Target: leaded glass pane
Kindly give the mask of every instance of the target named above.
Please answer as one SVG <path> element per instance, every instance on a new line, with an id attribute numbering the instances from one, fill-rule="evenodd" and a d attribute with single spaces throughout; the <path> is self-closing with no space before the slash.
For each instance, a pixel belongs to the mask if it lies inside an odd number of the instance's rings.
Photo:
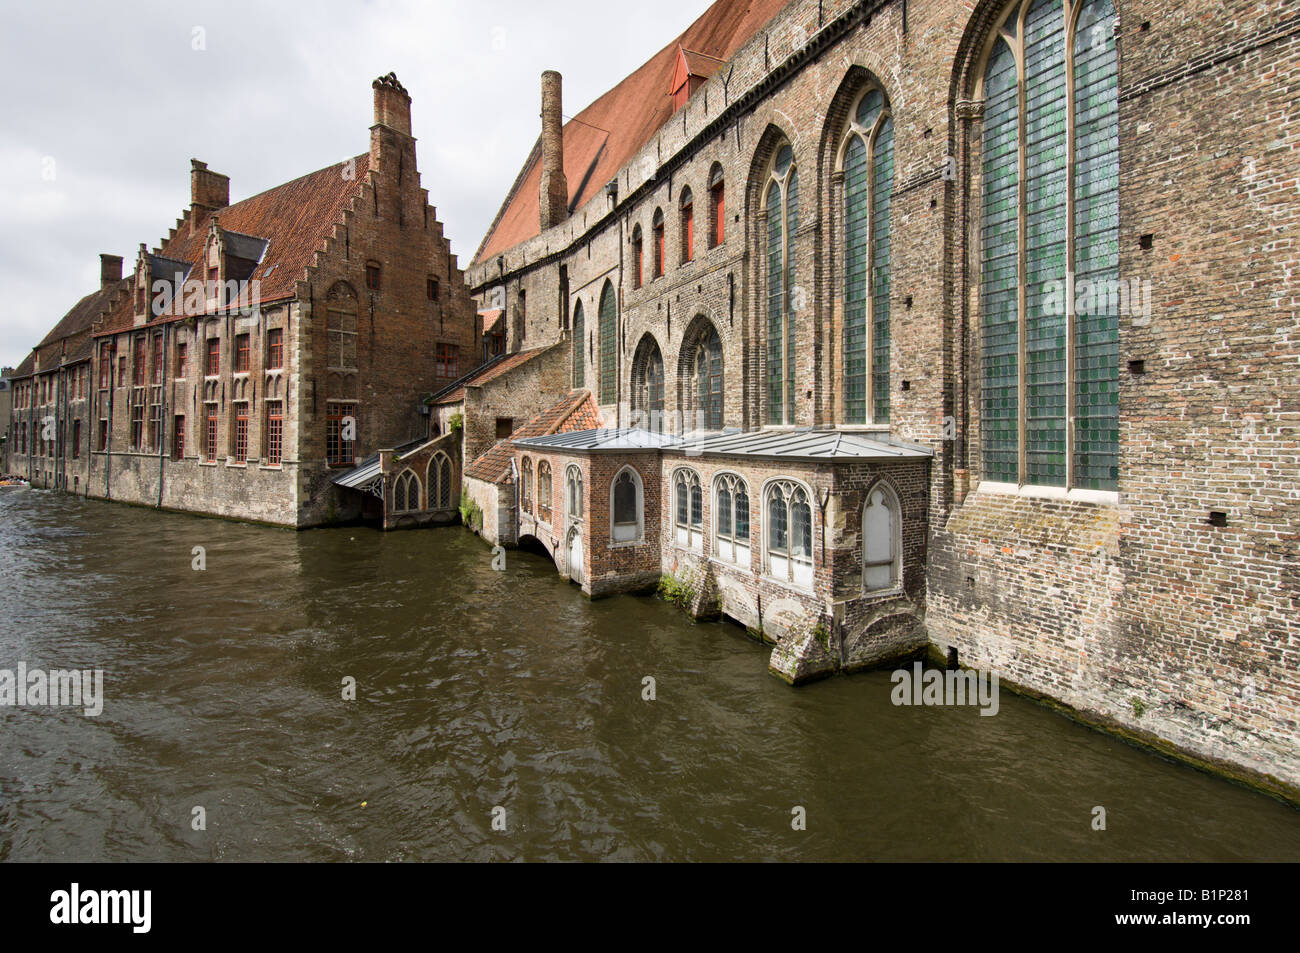
<path id="1" fill-rule="evenodd" d="M 625 472 L 620 475 L 615 484 L 614 493 L 614 520 L 616 524 L 635 524 L 637 520 L 636 503 L 636 488 L 633 480 L 629 473 Z"/>
<path id="2" fill-rule="evenodd" d="M 781 553 L 787 553 L 787 510 L 784 496 L 780 488 L 776 487 L 770 492 L 769 501 L 769 549 L 774 552 Z"/>
<path id="3" fill-rule="evenodd" d="M 998 41 L 985 73 L 986 102 L 982 133 L 982 176 L 983 180 L 981 302 L 982 348 L 981 420 L 983 468 L 985 479 L 1018 483 L 1018 201 L 1018 92 L 1015 57 L 1005 42 Z"/>
<path id="4" fill-rule="evenodd" d="M 873 423 L 889 422 L 890 381 L 890 214 L 894 165 L 892 120 L 887 116 L 882 122 L 873 151 L 872 188 L 872 387 Z"/>
<path id="5" fill-rule="evenodd" d="M 785 288 L 783 237 L 783 223 L 780 186 L 773 182 L 769 187 L 766 206 L 767 219 L 768 309 L 768 365 L 767 369 L 768 397 L 768 423 L 780 423 L 784 421 L 783 404 L 783 328 Z"/>
<path id="6" fill-rule="evenodd" d="M 690 523 L 691 527 L 698 530 L 702 527 L 702 490 L 698 480 L 692 480 L 690 488 Z"/>
<path id="7" fill-rule="evenodd" d="M 868 226 L 867 149 L 861 138 L 855 134 L 847 149 L 844 162 L 845 218 L 844 266 L 845 270 L 844 309 L 844 413 L 846 423 L 865 423 L 867 414 L 866 375 L 867 254 Z"/>
<path id="8" fill-rule="evenodd" d="M 719 488 L 717 502 L 718 509 L 717 516 L 717 532 L 720 537 L 730 537 L 732 533 L 731 509 L 732 503 L 730 492 L 724 484 Z"/>
<path id="9" fill-rule="evenodd" d="M 791 498 L 791 556 L 810 560 L 812 549 L 811 511 L 806 495 L 802 490 L 796 488 Z"/>
<path id="10" fill-rule="evenodd" d="M 1074 45 L 1075 124 L 1074 223 L 1076 298 L 1074 376 L 1074 486 L 1115 491 L 1118 485 L 1118 325 L 1120 306 L 1118 235 L 1118 69 L 1113 27 L 1115 12 L 1110 0 L 1090 0 L 1080 13 Z"/>
<path id="11" fill-rule="evenodd" d="M 798 172 L 796 167 L 790 171 L 786 191 L 787 222 L 786 227 L 786 282 L 792 293 L 787 296 L 786 313 L 786 398 L 785 402 L 786 422 L 793 423 L 795 412 L 795 370 L 794 365 L 795 343 L 795 320 L 793 304 L 793 296 L 798 286 L 798 282 L 793 263 L 793 241 L 798 228 L 798 213 L 799 191 Z"/>
<path id="12" fill-rule="evenodd" d="M 585 388 L 585 323 L 582 305 L 580 301 L 575 304 L 573 318 L 572 358 L 573 362 L 573 386 L 578 389 Z"/>
<path id="13" fill-rule="evenodd" d="M 615 377 L 616 355 L 616 305 L 612 285 L 606 281 L 601 297 L 599 308 L 600 362 L 600 401 L 605 404 L 614 403 L 617 398 L 617 389 Z"/>
<path id="14" fill-rule="evenodd" d="M 749 505 L 747 493 L 743 486 L 737 485 L 735 489 L 735 537 L 738 543 L 748 544 L 750 532 L 749 519 Z"/>

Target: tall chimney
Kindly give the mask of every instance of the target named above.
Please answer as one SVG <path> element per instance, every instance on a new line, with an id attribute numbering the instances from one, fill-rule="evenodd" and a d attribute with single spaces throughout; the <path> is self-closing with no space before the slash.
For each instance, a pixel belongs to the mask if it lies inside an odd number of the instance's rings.
<path id="1" fill-rule="evenodd" d="M 206 163 L 196 159 L 191 159 L 191 203 L 190 226 L 191 235 L 207 228 L 208 215 L 229 205 L 229 176 L 224 175 L 208 170 Z"/>
<path id="2" fill-rule="evenodd" d="M 101 272 L 101 290 L 118 283 L 122 278 L 123 260 L 122 256 L 107 254 L 100 254 Z"/>
<path id="3" fill-rule="evenodd" d="M 567 218 L 568 190 L 563 163 L 562 77 L 558 71 L 548 70 L 542 73 L 541 103 L 542 134 L 541 138 L 542 162 L 540 189 L 540 227 L 544 230 L 562 222 Z"/>
<path id="4" fill-rule="evenodd" d="M 384 126 L 409 136 L 411 132 L 411 98 L 394 73 L 390 73 L 373 81 L 372 86 L 374 93 L 374 124 Z"/>

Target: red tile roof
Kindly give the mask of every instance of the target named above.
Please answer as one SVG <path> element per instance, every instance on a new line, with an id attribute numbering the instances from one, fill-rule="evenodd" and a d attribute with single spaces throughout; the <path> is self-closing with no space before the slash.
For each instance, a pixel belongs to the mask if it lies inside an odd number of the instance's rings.
<path id="1" fill-rule="evenodd" d="M 483 334 L 490 334 L 494 332 L 502 321 L 502 317 L 504 313 L 504 309 L 492 309 L 479 312 L 483 320 Z"/>
<path id="2" fill-rule="evenodd" d="M 514 453 L 511 440 L 600 428 L 601 420 L 596 403 L 589 390 L 572 390 L 560 401 L 532 418 L 513 432 L 509 440 L 501 440 L 465 468 L 463 475 L 488 482 L 499 483 L 510 473 L 510 461 Z"/>
<path id="3" fill-rule="evenodd" d="M 669 87 L 681 54 L 679 47 L 697 55 L 689 58 L 691 69 L 703 69 L 714 59 L 727 60 L 790 1 L 786 0 L 717 0 L 701 17 L 642 66 L 566 123 L 563 132 L 564 168 L 570 192 L 569 207 L 574 210 L 593 198 L 674 113 Z M 534 148 L 473 259 L 476 264 L 539 234 L 540 144 Z"/>
<path id="4" fill-rule="evenodd" d="M 114 295 L 126 291 L 130 283 L 128 278 L 83 296 L 45 336 L 34 351 L 20 365 L 14 376 L 19 377 L 38 372 L 42 373 L 56 369 L 62 363 L 74 363 L 89 358 L 92 352 L 91 332 L 93 323 L 109 305 Z"/>
<path id="5" fill-rule="evenodd" d="M 260 282 L 260 292 L 253 303 L 280 300 L 294 295 L 296 282 L 303 279 L 316 251 L 322 249 L 335 224 L 342 221 L 343 211 L 359 193 L 369 170 L 369 153 L 309 174 L 214 212 L 223 230 L 266 240 L 268 244 L 262 258 L 248 280 Z M 207 237 L 207 218 L 192 236 L 187 212 L 181 225 L 154 253 L 166 258 L 198 265 Z M 104 327 L 103 333 L 126 330 L 132 326 L 132 303 L 129 299 L 121 303 Z"/>
<path id="6" fill-rule="evenodd" d="M 449 391 L 436 395 L 432 403 L 438 405 L 458 403 L 464 399 L 466 386 L 485 384 L 526 363 L 548 348 L 536 348 L 504 355 L 472 372 L 453 385 Z"/>

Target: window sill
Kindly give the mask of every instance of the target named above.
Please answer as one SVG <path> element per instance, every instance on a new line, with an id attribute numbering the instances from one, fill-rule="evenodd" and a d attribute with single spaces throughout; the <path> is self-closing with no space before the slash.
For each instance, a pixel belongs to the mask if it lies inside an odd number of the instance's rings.
<path id="1" fill-rule="evenodd" d="M 1027 498 L 1050 499 L 1114 506 L 1119 506 L 1119 495 L 1117 491 L 1106 491 L 1077 488 L 1071 488 L 1029 485 L 1023 485 L 1001 482 L 981 480 L 973 492 L 992 495 L 1017 496 Z"/>
<path id="2" fill-rule="evenodd" d="M 612 541 L 607 544 L 607 549 L 629 549 L 642 547 L 646 545 L 646 540 L 642 538 L 635 540 L 614 542 Z"/>
<path id="3" fill-rule="evenodd" d="M 801 594 L 810 595 L 814 595 L 814 589 L 812 585 L 806 586 L 800 583 L 785 579 L 774 577 L 765 572 L 760 575 L 760 582 L 778 586 Z"/>
<path id="4" fill-rule="evenodd" d="M 261 464 L 257 468 L 262 471 L 282 471 L 284 468 L 282 464 Z"/>

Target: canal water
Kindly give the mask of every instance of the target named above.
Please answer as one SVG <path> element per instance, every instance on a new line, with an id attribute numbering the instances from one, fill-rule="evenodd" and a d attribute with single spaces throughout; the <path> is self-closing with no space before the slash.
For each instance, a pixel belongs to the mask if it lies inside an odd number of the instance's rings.
<path id="1" fill-rule="evenodd" d="M 67 708 L 0 707 L 0 861 L 227 860 L 1300 860 L 1300 810 L 1093 731 L 1004 690 L 996 717 L 980 717 L 978 708 L 894 707 L 888 673 L 863 673 L 793 690 L 766 673 L 768 652 L 730 624 L 694 624 L 657 599 L 624 597 L 589 602 L 537 554 L 509 552 L 504 572 L 493 570 L 491 550 L 460 528 L 389 534 L 353 527 L 297 533 L 22 490 L 0 490 L 0 669 L 103 669 L 105 701 L 98 718 Z M 1097 806 L 1105 808 L 1106 830 L 1092 829 Z M 346 678 L 356 679 L 356 700 L 343 700 Z M 654 678 L 655 700 L 643 699 L 645 678 Z M 806 813 L 806 830 L 794 830 L 795 808 Z M 196 571 L 194 548 L 202 547 L 207 569 Z"/>

